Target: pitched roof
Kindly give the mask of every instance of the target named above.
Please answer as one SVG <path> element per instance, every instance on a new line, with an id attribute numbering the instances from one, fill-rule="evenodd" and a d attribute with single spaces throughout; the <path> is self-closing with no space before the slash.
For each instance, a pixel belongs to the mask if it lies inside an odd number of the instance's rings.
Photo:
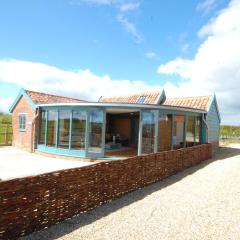
<path id="1" fill-rule="evenodd" d="M 158 104 L 160 101 L 163 94 L 163 92 L 159 91 L 154 91 L 152 92 L 145 92 L 128 95 L 123 96 L 105 97 L 101 97 L 98 102 L 107 103 L 120 103 L 139 104 Z"/>
<path id="2" fill-rule="evenodd" d="M 181 107 L 185 108 L 189 108 L 194 109 L 203 110 L 207 111 L 212 98 L 212 96 L 196 96 L 192 97 L 187 97 L 171 98 L 167 98 L 162 105 L 169 106 Z"/>
<path id="3" fill-rule="evenodd" d="M 66 97 L 55 95 L 38 92 L 33 91 L 25 90 L 27 95 L 28 95 L 35 104 L 39 104 L 56 103 L 66 103 L 83 102 L 87 102 L 87 101 L 80 99 Z"/>

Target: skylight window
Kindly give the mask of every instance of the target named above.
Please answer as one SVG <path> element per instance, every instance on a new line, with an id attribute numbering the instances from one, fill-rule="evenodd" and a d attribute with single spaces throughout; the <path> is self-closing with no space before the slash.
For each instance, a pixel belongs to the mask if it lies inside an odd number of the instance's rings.
<path id="1" fill-rule="evenodd" d="M 141 104 L 143 104 L 145 102 L 146 98 L 146 96 L 140 96 L 136 103 Z"/>

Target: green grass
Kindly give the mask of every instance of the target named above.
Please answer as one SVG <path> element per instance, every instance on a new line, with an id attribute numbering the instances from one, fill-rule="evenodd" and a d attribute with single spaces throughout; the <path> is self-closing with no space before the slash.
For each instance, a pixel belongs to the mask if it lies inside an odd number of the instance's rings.
<path id="1" fill-rule="evenodd" d="M 224 125 L 220 127 L 220 134 L 221 136 L 234 137 L 240 137 L 240 126 L 230 126 Z"/>

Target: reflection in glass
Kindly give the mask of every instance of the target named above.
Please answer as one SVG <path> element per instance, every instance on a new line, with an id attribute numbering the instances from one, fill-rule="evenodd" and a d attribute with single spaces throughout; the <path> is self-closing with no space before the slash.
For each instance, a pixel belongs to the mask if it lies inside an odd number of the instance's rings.
<path id="1" fill-rule="evenodd" d="M 187 127 L 186 138 L 187 146 L 192 146 L 194 143 L 194 127 L 195 129 L 194 125 L 195 121 L 194 122 L 195 118 L 194 116 L 189 116 L 188 119 L 187 123 Z"/>
<path id="2" fill-rule="evenodd" d="M 39 120 L 39 144 L 45 144 L 45 135 L 46 119 L 46 113 L 47 112 L 43 111 L 41 113 L 40 111 Z"/>
<path id="3" fill-rule="evenodd" d="M 174 144 L 174 149 L 177 149 L 183 147 L 184 139 L 184 123 L 185 119 L 184 116 L 176 115 L 174 115 L 174 134 L 173 138 L 174 141 L 173 146 Z"/>
<path id="4" fill-rule="evenodd" d="M 103 120 L 103 110 L 99 109 L 90 109 L 89 114 L 89 151 L 100 153 L 101 152 L 102 144 L 102 138 Z"/>
<path id="5" fill-rule="evenodd" d="M 84 111 L 73 111 L 72 126 L 72 143 L 71 148 L 74 149 L 85 149 L 85 138 L 86 120 L 86 112 Z"/>
<path id="6" fill-rule="evenodd" d="M 155 112 L 153 111 L 143 111 L 142 114 L 142 153 L 145 154 L 154 152 L 154 145 L 155 127 Z"/>
<path id="7" fill-rule="evenodd" d="M 201 118 L 199 117 L 197 117 L 196 120 L 196 132 L 195 141 L 196 143 L 200 143 L 200 135 L 201 127 L 200 126 L 201 122 Z"/>
<path id="8" fill-rule="evenodd" d="M 70 117 L 71 111 L 67 110 L 63 110 L 59 111 L 59 122 L 58 139 L 58 147 L 61 148 L 69 148 L 69 144 L 70 126 Z"/>
<path id="9" fill-rule="evenodd" d="M 49 110 L 48 113 L 48 117 L 47 134 L 47 146 L 55 146 L 56 144 L 56 139 L 57 117 L 57 111 L 53 110 Z"/>

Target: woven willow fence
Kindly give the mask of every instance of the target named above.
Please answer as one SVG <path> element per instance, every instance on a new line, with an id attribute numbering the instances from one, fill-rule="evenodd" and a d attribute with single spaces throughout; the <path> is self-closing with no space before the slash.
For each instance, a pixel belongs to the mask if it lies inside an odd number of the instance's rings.
<path id="1" fill-rule="evenodd" d="M 82 212 L 95 208 L 103 203 L 129 192 L 172 175 L 189 167 L 211 158 L 212 154 L 212 144 L 205 144 L 183 149 L 169 151 L 131 158 L 124 160 L 99 163 L 79 168 L 64 170 L 46 174 L 0 182 L 0 239 L 14 239 L 59 222 Z"/>

